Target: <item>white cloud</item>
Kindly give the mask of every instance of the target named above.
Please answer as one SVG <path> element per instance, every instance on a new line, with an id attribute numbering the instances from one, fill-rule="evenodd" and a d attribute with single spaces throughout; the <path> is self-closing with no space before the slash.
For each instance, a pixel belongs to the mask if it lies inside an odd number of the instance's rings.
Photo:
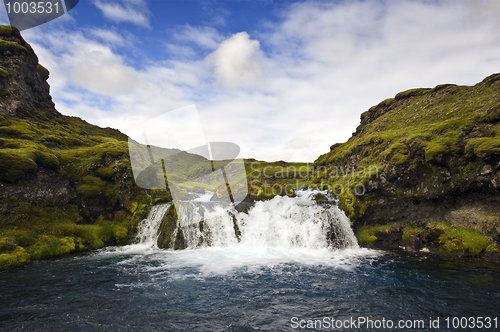
<path id="1" fill-rule="evenodd" d="M 92 29 L 90 32 L 92 35 L 105 43 L 113 45 L 121 46 L 125 44 L 126 42 L 125 40 L 120 34 L 110 30 L 102 29 Z"/>
<path id="2" fill-rule="evenodd" d="M 70 73 L 71 77 L 76 84 L 95 93 L 112 95 L 122 93 L 129 93 L 134 91 L 137 81 L 134 69 L 123 64 L 120 58 L 110 52 L 108 48 L 98 47 L 100 48 L 89 49 L 84 51 L 76 57 L 73 67 Z"/>
<path id="3" fill-rule="evenodd" d="M 51 71 L 50 82 L 57 108 L 63 113 L 83 116 L 87 121 L 103 126 L 115 127 L 127 133 L 142 119 L 150 118 L 164 112 L 195 103 L 200 113 L 206 136 L 210 141 L 231 141 L 241 146 L 243 156 L 266 160 L 286 160 L 313 161 L 334 143 L 346 141 L 359 123 L 359 116 L 371 106 L 403 90 L 416 87 L 432 87 L 440 83 L 474 84 L 500 68 L 500 37 L 498 16 L 492 13 L 499 2 L 486 0 L 481 3 L 488 9 L 477 9 L 475 1 L 406 1 L 390 2 L 368 1 L 333 3 L 304 2 L 292 5 L 282 14 L 281 21 L 267 25 L 266 30 L 252 32 L 252 38 L 243 31 L 224 40 L 223 34 L 211 28 L 186 26 L 179 29 L 167 49 L 180 55 L 172 60 L 151 62 L 144 59 L 144 68 L 134 68 L 110 46 L 119 47 L 119 36 L 95 32 L 92 39 L 78 33 L 50 32 L 42 35 L 26 34 L 43 64 Z M 141 1 L 120 2 L 123 7 L 141 5 Z M 220 85 L 212 85 L 211 74 Z M 212 52 L 203 62 L 204 53 Z"/>
<path id="4" fill-rule="evenodd" d="M 139 0 L 124 0 L 120 2 L 107 2 L 100 0 L 95 0 L 94 3 L 97 8 L 101 10 L 101 11 L 105 17 L 116 22 L 127 22 L 135 24 L 139 26 L 148 27 L 150 26 L 149 17 L 149 13 L 147 9 L 145 1 Z"/>
<path id="5" fill-rule="evenodd" d="M 215 29 L 211 27 L 194 27 L 187 25 L 174 33 L 174 38 L 178 41 L 184 43 L 193 43 L 198 46 L 207 49 L 212 50 L 216 49 L 219 45 L 224 39 L 222 35 Z"/>
<path id="6" fill-rule="evenodd" d="M 214 75 L 217 81 L 227 88 L 248 87 L 253 86 L 262 75 L 261 62 L 262 53 L 260 49 L 260 43 L 256 40 L 251 40 L 247 32 L 240 32 L 232 36 L 220 44 L 220 45 L 207 59 L 210 64 L 214 66 Z"/>

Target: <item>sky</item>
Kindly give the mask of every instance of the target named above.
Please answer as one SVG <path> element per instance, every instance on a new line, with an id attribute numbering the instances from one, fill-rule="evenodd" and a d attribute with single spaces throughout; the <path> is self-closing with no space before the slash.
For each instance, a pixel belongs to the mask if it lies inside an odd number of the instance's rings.
<path id="1" fill-rule="evenodd" d="M 410 88 L 435 86 L 446 83 L 473 85 L 492 74 L 500 72 L 500 0 L 400 1 L 350 1 L 192 0 L 182 1 L 160 0 L 80 0 L 79 4 L 67 14 L 43 25 L 22 31 L 22 35 L 32 46 L 41 62 L 50 72 L 49 82 L 56 109 L 63 114 L 80 117 L 92 124 L 118 129 L 130 136 L 144 123 L 163 125 L 154 119 L 174 110 L 195 105 L 205 140 L 212 142 L 233 142 L 241 147 L 240 157 L 271 161 L 311 162 L 328 151 L 331 144 L 347 141 L 359 124 L 361 114 L 381 101 Z M 9 23 L 3 6 L 0 11 L 0 24 Z M 189 126 L 189 121 L 180 121 L 178 131 Z"/>

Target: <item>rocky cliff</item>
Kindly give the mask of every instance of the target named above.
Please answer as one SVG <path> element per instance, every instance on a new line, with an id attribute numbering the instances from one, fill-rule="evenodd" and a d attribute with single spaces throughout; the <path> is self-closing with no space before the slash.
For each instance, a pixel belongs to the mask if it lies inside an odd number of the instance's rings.
<path id="1" fill-rule="evenodd" d="M 366 244 L 386 248 L 471 255 L 481 254 L 498 258 L 500 238 L 500 74 L 493 74 L 474 86 L 441 85 L 432 89 L 424 88 L 405 91 L 371 108 L 361 115 L 361 123 L 351 138 L 345 143 L 332 145 L 330 152 L 319 157 L 315 162 L 315 174 L 312 182 L 324 187 L 328 187 L 339 195 L 341 205 L 354 223 L 360 240 Z"/>
<path id="2" fill-rule="evenodd" d="M 48 70 L 38 63 L 38 58 L 29 44 L 25 42 L 17 29 L 10 26 L 0 26 L 0 80 L 2 87 L 0 91 L 0 111 L 6 115 L 10 116 L 25 117 L 36 116 L 37 110 L 50 115 L 61 118 L 61 114 L 54 109 L 54 104 L 49 93 L 49 86 L 46 81 L 49 74 Z"/>
<path id="3" fill-rule="evenodd" d="M 49 93 L 49 86 L 46 81 L 49 75 L 49 71 L 39 64 L 37 57 L 30 46 L 24 40 L 17 29 L 9 26 L 0 26 L 0 270 L 25 264 L 35 259 L 48 258 L 77 251 L 100 248 L 105 245 L 127 243 L 133 239 L 138 224 L 146 215 L 155 197 L 167 199 L 165 191 L 145 191 L 136 186 L 132 174 L 126 136 L 115 129 L 94 126 L 78 118 L 65 116 L 56 111 Z"/>

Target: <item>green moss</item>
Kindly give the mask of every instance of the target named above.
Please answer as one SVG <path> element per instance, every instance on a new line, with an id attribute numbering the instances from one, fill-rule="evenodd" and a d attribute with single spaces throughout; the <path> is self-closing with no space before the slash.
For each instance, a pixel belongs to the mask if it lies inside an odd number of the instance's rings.
<path id="1" fill-rule="evenodd" d="M 37 164 L 30 158 L 26 156 L 26 154 L 21 151 L 14 150 L 8 149 L 2 149 L 0 152 L 0 180 L 8 182 L 15 182 L 23 177 L 27 173 L 34 172 L 37 168 Z"/>
<path id="2" fill-rule="evenodd" d="M 16 28 L 12 26 L 8 25 L 0 25 L 0 36 L 3 37 L 8 37 L 15 36 L 21 38 L 21 36 L 20 31 Z"/>
<path id="3" fill-rule="evenodd" d="M 113 235 L 115 239 L 116 239 L 118 243 L 125 242 L 125 239 L 126 241 L 128 235 L 128 231 L 126 227 L 116 225 L 116 226 L 113 227 Z"/>
<path id="4" fill-rule="evenodd" d="M 84 177 L 81 179 L 80 184 L 77 188 L 77 192 L 84 197 L 87 198 L 99 196 L 100 194 L 104 192 L 105 188 L 105 182 L 104 182 L 99 178 L 92 176 L 89 175 Z"/>
<path id="5" fill-rule="evenodd" d="M 53 116 L 44 110 L 32 108 L 23 108 L 21 116 L 16 118 L 0 113 L 0 181 L 14 183 L 27 187 L 35 187 L 39 184 L 34 181 L 35 176 L 25 176 L 37 171 L 38 167 L 49 168 L 57 171 L 55 178 L 60 176 L 69 180 L 68 192 L 70 201 L 80 205 L 90 203 L 79 207 L 51 197 L 31 202 L 19 197 L 12 197 L 2 200 L 10 214 L 0 214 L 0 237 L 9 237 L 13 246 L 3 245 L 0 240 L 0 253 L 5 261 L 11 261 L 13 256 L 28 257 L 32 254 L 34 259 L 50 258 L 81 250 L 97 249 L 105 245 L 124 244 L 131 238 L 141 220 L 146 217 L 153 199 L 135 186 L 128 156 L 127 137 L 116 130 L 93 126 L 78 118 Z M 97 205 L 104 207 L 104 212 L 93 225 L 83 224 L 93 221 L 84 214 L 89 210 L 88 205 Z M 15 67 L 1 67 L 10 64 L 0 61 L 0 79 Z M 43 80 L 47 78 L 48 72 L 44 67 L 39 65 L 36 69 L 38 76 Z M 23 47 L 31 52 L 27 44 L 20 40 L 18 45 L 2 43 L 2 45 L 19 49 Z M 0 27 L 0 33 L 17 33 L 14 29 Z M 129 204 L 133 213 L 126 210 L 115 211 L 120 205 L 124 206 Z M 29 252 L 23 256 L 17 247 L 23 247 Z M 11 267 L 17 264 L 8 263 L 3 265 Z M 115 179 L 114 174 L 120 175 Z M 17 259 L 21 262 L 28 260 Z"/>
<path id="6" fill-rule="evenodd" d="M 405 225 L 403 229 L 403 237 L 402 235 L 403 241 L 407 242 L 406 241 L 409 237 L 413 235 L 417 236 L 418 235 L 422 232 L 424 231 L 424 229 L 417 227 L 416 227 L 409 225 Z"/>
<path id="7" fill-rule="evenodd" d="M 445 222 L 429 223 L 427 228 L 435 228 L 443 230 L 444 232 L 439 239 L 440 252 L 445 253 L 460 253 L 466 251 L 470 252 L 472 254 L 476 255 L 487 249 L 491 241 L 489 237 L 477 231 L 465 229 L 458 229 Z"/>
<path id="8" fill-rule="evenodd" d="M 370 245 L 371 244 L 377 240 L 377 237 L 374 235 L 378 232 L 387 232 L 391 229 L 392 225 L 377 225 L 373 226 L 365 226 L 359 227 L 356 233 L 356 238 L 357 236 L 358 243 Z"/>
<path id="9" fill-rule="evenodd" d="M 4 126 L 0 127 L 0 132 L 13 138 L 18 139 L 34 140 L 41 134 L 34 127 L 24 122 L 19 122 L 8 126 Z"/>
<path id="10" fill-rule="evenodd" d="M 49 72 L 45 67 L 40 64 L 37 64 L 37 73 L 43 81 L 45 81 L 47 80 L 49 76 Z"/>
<path id="11" fill-rule="evenodd" d="M 476 255 L 483 251 L 487 249 L 490 243 L 490 239 L 487 236 L 476 231 L 469 230 L 457 229 L 449 227 L 445 232 L 440 238 L 440 251 L 449 253 L 458 252 L 462 252 L 468 250 L 472 254 Z"/>
<path id="12" fill-rule="evenodd" d="M 425 90 L 410 90 L 399 94 L 398 99 L 414 93 L 420 94 L 418 98 L 409 103 L 404 103 L 395 107 L 369 123 L 364 124 L 360 135 L 353 136 L 345 143 L 335 145 L 335 149 L 317 159 L 314 165 L 342 165 L 346 159 L 354 155 L 362 156 L 361 165 L 368 166 L 370 162 L 383 163 L 387 157 L 389 161 L 397 153 L 401 154 L 394 157 L 393 163 L 414 162 L 415 158 L 423 156 L 432 161 L 439 160 L 443 155 L 457 156 L 461 153 L 460 148 L 465 145 L 468 138 L 464 135 L 477 125 L 477 117 L 496 125 L 488 130 L 496 136 L 490 137 L 489 142 L 482 147 L 477 144 L 472 143 L 471 152 L 477 146 L 477 153 L 482 156 L 488 156 L 499 153 L 497 139 L 500 135 L 497 122 L 493 122 L 500 114 L 498 100 L 499 88 L 495 85 L 487 86 L 482 82 L 473 87 L 461 87 L 448 85 L 436 88 L 431 91 Z M 406 141 L 409 152 L 393 151 L 384 142 L 392 142 L 396 144 Z M 377 107 L 394 106 L 394 100 L 389 99 L 380 103 Z M 408 154 L 408 160 L 402 156 Z M 425 142 L 432 142 L 428 146 Z"/>
<path id="13" fill-rule="evenodd" d="M 27 50 L 26 48 L 15 42 L 8 41 L 2 40 L 0 38 L 0 53 L 3 53 L 7 51 L 21 51 L 26 52 Z"/>
<path id="14" fill-rule="evenodd" d="M 454 89 L 454 88 L 458 86 L 454 84 L 442 84 L 438 85 L 431 90 L 434 93 L 443 90 L 447 90 L 449 91 Z"/>
<path id="15" fill-rule="evenodd" d="M 366 122 L 367 113 L 363 113 L 362 125 L 347 142 L 333 145 L 331 151 L 319 157 L 314 163 L 315 167 L 345 167 L 351 165 L 368 168 L 372 165 L 379 165 L 393 169 L 402 175 L 382 183 L 377 180 L 379 191 L 386 191 L 387 195 L 397 197 L 404 192 L 411 196 L 420 196 L 421 192 L 417 193 L 409 188 L 415 185 L 415 176 L 436 175 L 438 165 L 446 167 L 451 175 L 439 183 L 433 183 L 428 187 L 435 195 L 445 194 L 451 190 L 467 191 L 468 181 L 478 173 L 468 174 L 467 164 L 473 165 L 476 159 L 487 159 L 496 160 L 500 154 L 500 89 L 495 77 L 493 78 L 471 87 L 444 85 L 431 89 L 413 89 L 399 93 L 395 99 L 388 99 L 371 108 L 368 112 L 376 112 L 384 110 L 384 114 Z M 364 207 L 355 199 L 346 196 L 340 201 L 340 205 L 354 221 L 363 213 Z M 344 187 L 349 181 L 350 175 L 325 176 L 316 174 L 310 181 L 319 185 L 326 182 L 331 186 L 339 185 Z M 372 206 L 376 200 L 368 202 L 371 198 L 360 197 L 366 206 Z M 403 99 L 409 96 L 415 96 L 403 103 L 394 101 Z M 433 180 L 429 179 L 416 180 L 420 183 Z M 397 186 L 408 186 L 403 189 Z M 380 167 L 378 174 L 382 171 Z"/>
<path id="16" fill-rule="evenodd" d="M 126 210 L 120 210 L 116 212 L 115 211 L 114 218 L 114 223 L 120 223 L 131 216 L 131 214 Z"/>
<path id="17" fill-rule="evenodd" d="M 50 150 L 46 149 L 42 149 L 35 151 L 31 150 L 29 154 L 29 155 L 36 163 L 39 167 L 43 167 L 54 170 L 58 170 L 60 167 L 59 161 L 55 154 L 53 154 Z"/>
<path id="18" fill-rule="evenodd" d="M 500 74 L 498 73 L 494 74 L 493 74 L 485 78 L 482 82 L 490 85 L 500 80 Z"/>
<path id="19" fill-rule="evenodd" d="M 115 164 L 113 164 L 106 167 L 102 167 L 96 170 L 95 173 L 97 176 L 103 179 L 111 179 L 112 176 L 116 173 L 116 169 L 114 165 Z"/>
<path id="20" fill-rule="evenodd" d="M 486 248 L 486 252 L 495 252 L 500 253 L 500 249 L 496 248 L 497 247 L 493 247 L 490 245 Z"/>
<path id="21" fill-rule="evenodd" d="M 389 98 L 385 100 L 378 104 L 378 106 L 387 107 L 391 106 L 396 100 L 395 98 Z"/>
<path id="22" fill-rule="evenodd" d="M 423 95 L 429 91 L 431 90 L 427 88 L 414 88 L 416 89 L 411 89 L 398 93 L 395 97 L 396 100 L 399 100 L 411 97 L 412 96 L 419 96 Z"/>
<path id="23" fill-rule="evenodd" d="M 469 157 L 473 157 L 474 155 L 478 157 L 486 159 L 496 155 L 500 154 L 500 137 L 481 137 L 479 138 L 474 138 L 469 140 L 465 148 L 466 155 Z"/>
<path id="24" fill-rule="evenodd" d="M 405 155 L 401 153 L 396 153 L 392 156 L 391 160 L 395 165 L 399 165 L 404 163 L 408 161 L 409 160 L 408 155 Z"/>
<path id="25" fill-rule="evenodd" d="M 358 243 L 363 244 L 372 244 L 375 240 L 376 242 L 377 238 L 369 229 L 363 228 L 361 229 L 360 229 L 356 235 L 357 237 Z"/>
<path id="26" fill-rule="evenodd" d="M 435 160 L 439 157 L 450 152 L 450 149 L 445 145 L 439 142 L 430 142 L 426 145 L 424 149 L 425 153 L 425 158 L 427 162 L 429 162 Z"/>
<path id="27" fill-rule="evenodd" d="M 10 182 L 14 182 L 21 178 L 25 174 L 29 172 L 34 172 L 38 166 L 56 170 L 60 168 L 59 160 L 53 152 L 47 148 L 45 146 L 24 141 L 15 142 L 15 141 L 10 140 L 4 142 L 4 147 L 15 147 L 13 148 L 7 148 L 0 150 L 0 179 Z"/>
<path id="28" fill-rule="evenodd" d="M 24 248 L 17 246 L 11 250 L 0 254 L 0 270 L 4 270 L 13 268 L 21 266 L 30 263 L 31 261 L 30 255 L 29 255 Z"/>
<path id="29" fill-rule="evenodd" d="M 69 237 L 65 237 L 60 239 L 56 237 L 48 235 L 41 235 L 36 242 L 36 243 L 29 247 L 27 251 L 30 255 L 32 259 L 45 259 L 54 257 L 70 253 L 75 250 L 74 238 Z"/>
<path id="30" fill-rule="evenodd" d="M 50 232 L 56 236 L 61 237 L 67 236 L 73 238 L 80 238 L 87 248 L 96 249 L 102 248 L 106 243 L 110 244 L 114 243 L 113 224 L 91 225 L 77 225 L 70 223 L 62 223 L 60 224 L 54 224 L 50 226 Z"/>
<path id="31" fill-rule="evenodd" d="M 425 159 L 427 162 L 431 162 L 439 160 L 442 157 L 446 155 L 452 156 L 453 155 L 457 155 L 461 152 L 460 145 L 460 137 L 458 133 L 454 131 L 450 131 L 443 135 L 435 138 L 430 142 L 423 142 L 423 148 L 425 155 Z"/>
<path id="32" fill-rule="evenodd" d="M 272 192 L 271 188 L 261 188 L 257 191 L 257 195 L 256 199 L 259 200 L 269 200 L 275 197 L 276 195 L 276 194 Z"/>
<path id="33" fill-rule="evenodd" d="M 354 222 L 358 218 L 364 215 L 366 211 L 367 207 L 365 203 L 357 196 L 350 192 L 346 190 L 339 196 L 339 205 L 349 218 Z"/>
<path id="34" fill-rule="evenodd" d="M 172 203 L 167 212 L 165 218 L 160 226 L 160 233 L 158 237 L 157 243 L 159 248 L 166 249 L 172 248 L 175 249 L 179 249 L 181 243 L 180 243 L 183 239 L 179 237 L 174 239 L 175 234 L 175 229 L 177 228 L 178 218 L 177 212 L 176 210 L 175 203 Z"/>

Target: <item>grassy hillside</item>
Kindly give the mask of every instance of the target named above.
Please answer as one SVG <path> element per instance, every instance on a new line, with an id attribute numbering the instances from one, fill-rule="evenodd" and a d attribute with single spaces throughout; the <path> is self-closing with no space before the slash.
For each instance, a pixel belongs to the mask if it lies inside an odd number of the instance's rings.
<path id="1" fill-rule="evenodd" d="M 380 232 L 401 231 L 405 240 L 411 235 L 417 236 L 427 229 L 439 229 L 444 232 L 433 245 L 449 251 L 468 251 L 476 253 L 487 248 L 497 250 L 500 220 L 499 188 L 500 184 L 500 74 L 493 74 L 474 86 L 440 85 L 434 88 L 413 89 L 399 93 L 395 97 L 383 101 L 361 115 L 361 124 L 347 142 L 333 145 L 330 152 L 319 157 L 314 163 L 316 172 L 312 182 L 335 191 L 339 195 L 341 206 L 362 232 L 361 240 L 371 242 L 376 240 L 375 232 Z M 450 234 L 459 229 L 482 234 L 480 249 L 465 245 L 475 233 L 456 235 Z M 454 241 L 458 243 L 453 247 L 450 243 Z"/>
<path id="2" fill-rule="evenodd" d="M 54 107 L 46 80 L 49 76 L 48 70 L 38 63 L 38 58 L 16 28 L 0 25 L 0 270 L 24 265 L 32 260 L 48 258 L 85 250 L 96 249 L 106 245 L 125 244 L 133 241 L 140 221 L 146 217 L 150 206 L 158 202 L 172 200 L 170 190 L 153 190 L 141 189 L 134 179 L 129 152 L 128 137 L 114 129 L 94 126 L 81 119 L 62 115 Z M 246 174 L 249 191 L 254 195 L 245 200 L 268 199 L 277 194 L 293 194 L 291 184 L 302 183 L 304 174 L 297 183 L 292 169 L 298 168 L 299 164 L 269 163 L 245 160 L 244 168 L 238 172 L 230 166 L 227 170 L 228 174 L 241 174 L 233 190 L 243 192 Z M 182 192 L 204 189 L 216 191 L 218 196 L 226 186 L 219 186 L 222 176 L 213 174 L 210 162 L 199 156 L 176 150 L 152 147 L 154 154 L 165 156 L 167 172 L 175 180 Z M 163 181 L 163 172 L 161 166 L 153 165 L 150 173 L 146 172 L 145 177 L 152 175 Z M 278 174 L 279 168 L 289 170 L 289 174 Z M 218 168 L 228 161 L 217 161 L 214 165 Z"/>
<path id="3" fill-rule="evenodd" d="M 450 157 L 468 158 L 472 160 L 478 158 L 486 159 L 496 156 L 500 153 L 500 73 L 490 76 L 478 84 L 472 87 L 448 84 L 438 86 L 432 89 L 413 89 L 399 93 L 393 98 L 385 100 L 361 115 L 361 124 L 349 142 L 332 146 L 331 151 L 319 157 L 314 164 L 318 165 L 337 164 L 351 155 L 362 155 L 362 165 L 382 165 L 390 162 L 396 165 L 420 162 L 439 164 L 446 164 Z"/>
<path id="4" fill-rule="evenodd" d="M 127 137 L 117 130 L 93 126 L 78 118 L 64 116 L 55 110 L 46 81 L 50 73 L 39 62 L 32 49 L 24 40 L 17 29 L 7 26 L 0 26 L 0 230 L 0 270 L 25 264 L 34 259 L 48 258 L 77 251 L 100 248 L 105 245 L 124 243 L 130 241 L 139 222 L 146 215 L 153 198 L 134 184 L 128 154 Z"/>
<path id="5" fill-rule="evenodd" d="M 0 242 L 10 244 L 0 247 L 0 269 L 22 264 L 23 260 L 46 258 L 75 251 L 98 248 L 105 245 L 128 242 L 139 221 L 144 217 L 152 198 L 134 184 L 130 166 L 126 136 L 113 129 L 95 127 L 77 118 L 49 116 L 40 112 L 43 116 L 20 119 L 0 114 L 0 184 L 2 191 L 0 202 Z M 20 255 L 24 250 L 26 254 Z"/>

